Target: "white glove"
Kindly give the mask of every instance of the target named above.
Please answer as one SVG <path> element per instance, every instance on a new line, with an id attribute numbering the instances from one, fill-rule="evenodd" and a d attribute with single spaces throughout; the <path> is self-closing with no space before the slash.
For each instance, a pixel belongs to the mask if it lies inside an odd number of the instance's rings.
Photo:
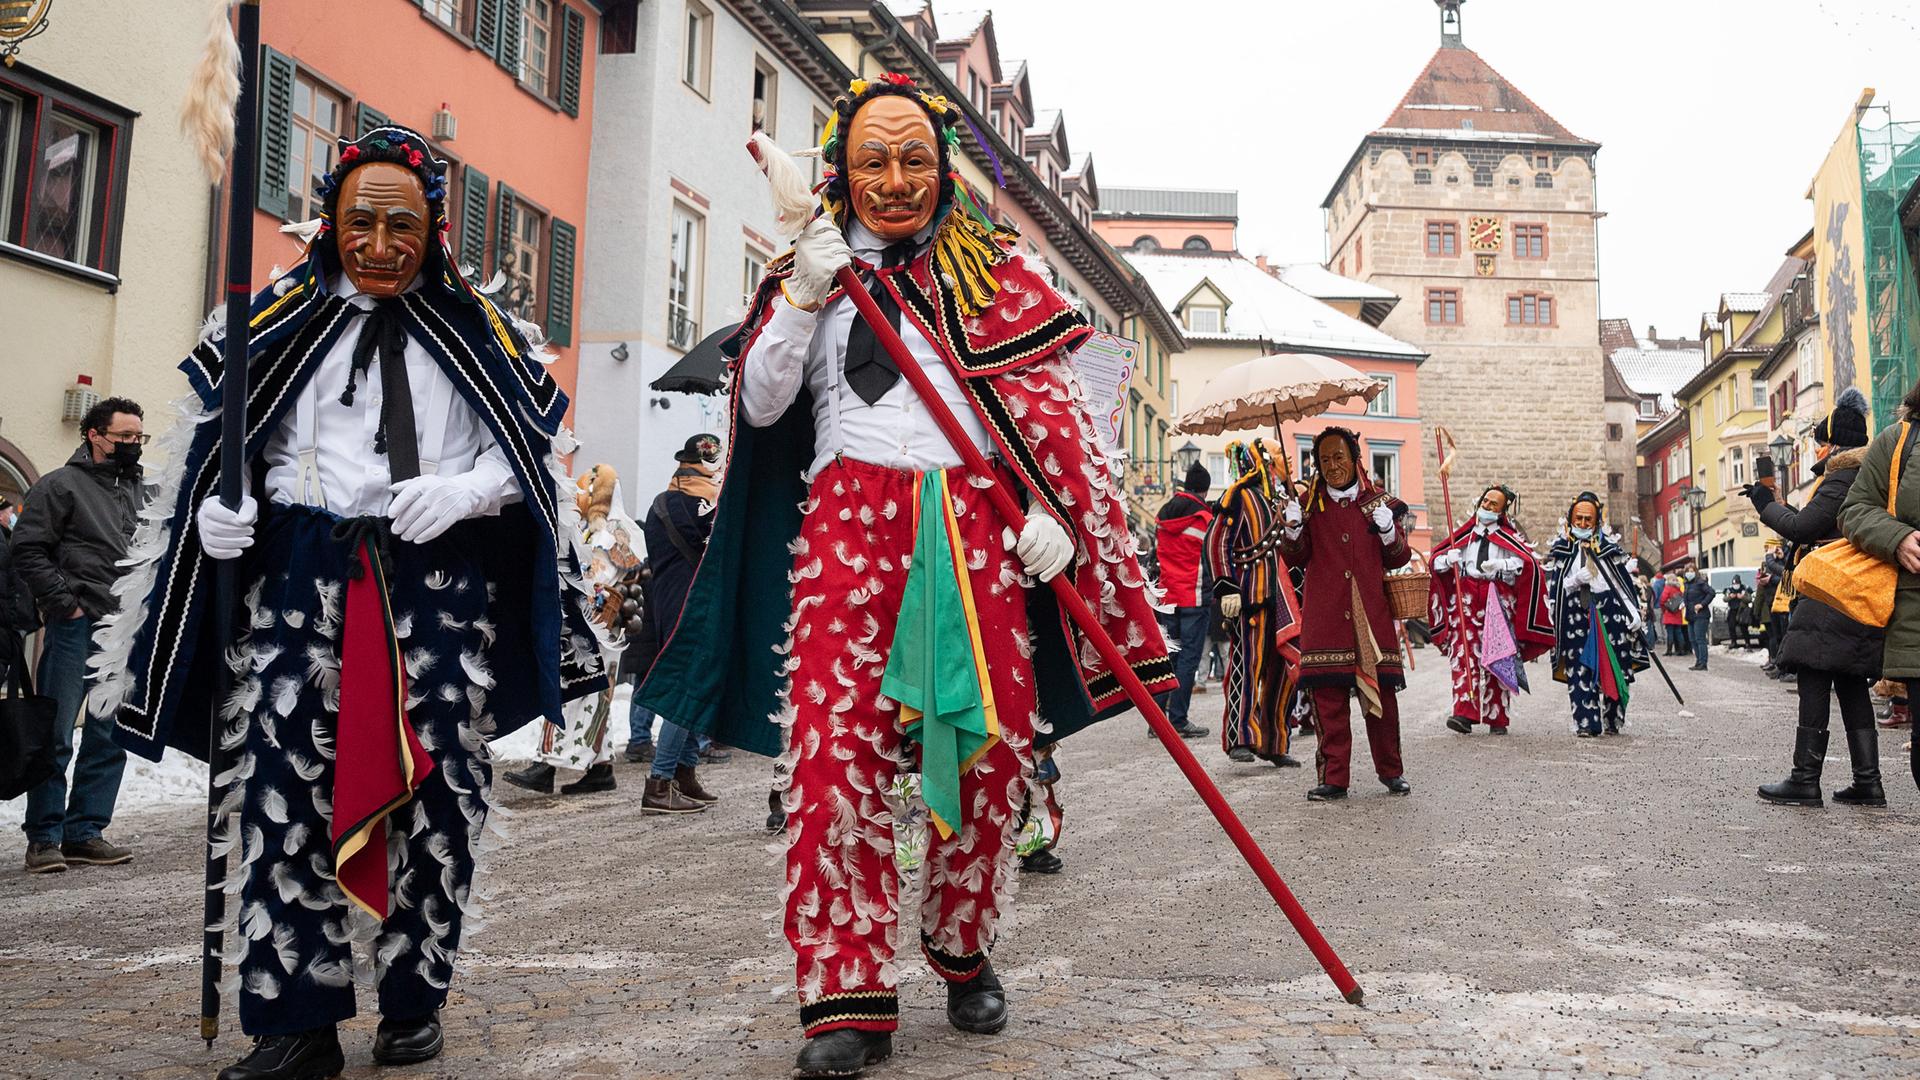
<path id="1" fill-rule="evenodd" d="M 1592 591 L 1597 594 L 1610 592 L 1611 586 L 1605 574 L 1596 575 L 1588 574 L 1587 581 Z"/>
<path id="2" fill-rule="evenodd" d="M 1016 540 L 1010 529 L 1003 530 L 1003 545 L 1021 560 L 1025 573 L 1041 581 L 1048 581 L 1070 565 L 1074 556 L 1074 546 L 1065 529 L 1050 515 L 1043 510 L 1032 510 Z"/>
<path id="3" fill-rule="evenodd" d="M 243 496 L 240 508 L 236 511 L 227 507 L 217 495 L 204 499 L 197 512 L 197 523 L 202 549 L 208 557 L 219 560 L 227 560 L 239 557 L 253 542 L 253 527 L 257 519 L 258 509 L 256 501 L 250 496 Z"/>
<path id="4" fill-rule="evenodd" d="M 1372 513 L 1372 520 L 1375 530 L 1379 533 L 1382 545 L 1390 545 L 1394 542 L 1395 534 L 1394 516 L 1390 508 L 1384 503 L 1375 507 Z"/>
<path id="5" fill-rule="evenodd" d="M 458 477 L 422 475 L 392 485 L 393 497 L 388 511 L 394 536 L 411 543 L 425 543 L 441 535 L 456 522 L 479 514 L 483 501 L 480 495 Z"/>
<path id="6" fill-rule="evenodd" d="M 1592 577 L 1584 561 L 1576 561 L 1566 574 L 1564 580 L 1565 585 L 1569 588 L 1575 588 L 1585 585 L 1591 585 Z"/>
<path id="7" fill-rule="evenodd" d="M 1283 519 L 1287 529 L 1298 530 L 1303 524 L 1303 516 L 1301 508 L 1297 501 L 1289 501 L 1284 508 Z"/>
<path id="8" fill-rule="evenodd" d="M 1240 614 L 1242 607 L 1242 597 L 1238 594 L 1225 594 L 1220 601 L 1220 609 L 1222 617 L 1229 620 L 1236 619 Z"/>
<path id="9" fill-rule="evenodd" d="M 812 221 L 802 230 L 795 243 L 794 271 L 784 284 L 785 293 L 790 303 L 799 308 L 809 311 L 816 310 L 833 289 L 835 276 L 839 270 L 851 264 L 852 253 L 842 233 L 829 216 L 823 214 Z"/>
<path id="10" fill-rule="evenodd" d="M 1447 572 L 1453 569 L 1461 562 L 1460 553 L 1456 550 L 1450 550 L 1441 553 L 1432 560 L 1431 569 L 1435 573 Z"/>
<path id="11" fill-rule="evenodd" d="M 1520 559 L 1513 557 L 1492 559 L 1490 564 L 1493 572 L 1497 574 L 1501 582 L 1505 584 L 1515 584 L 1524 564 Z"/>

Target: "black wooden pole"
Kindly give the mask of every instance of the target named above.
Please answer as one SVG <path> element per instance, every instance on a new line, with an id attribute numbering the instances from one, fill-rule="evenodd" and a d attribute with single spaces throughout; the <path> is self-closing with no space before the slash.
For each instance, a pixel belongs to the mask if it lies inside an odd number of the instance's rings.
<path id="1" fill-rule="evenodd" d="M 248 398 L 248 358 L 253 218 L 257 183 L 255 148 L 258 104 L 259 0 L 241 0 L 238 9 L 237 39 L 241 60 L 235 139 L 232 150 L 226 261 L 226 328 L 221 388 L 220 498 L 228 508 L 239 508 L 244 492 L 246 403 Z M 220 713 L 233 676 L 224 662 L 219 663 L 222 685 L 208 719 L 208 758 L 209 772 L 201 1002 L 201 1036 L 211 1046 L 219 1031 L 221 961 L 227 856 L 215 853 L 224 794 L 216 780 L 226 767 L 222 745 L 223 724 Z M 212 639 L 224 657 L 238 603 L 237 560 L 218 561 Z"/>

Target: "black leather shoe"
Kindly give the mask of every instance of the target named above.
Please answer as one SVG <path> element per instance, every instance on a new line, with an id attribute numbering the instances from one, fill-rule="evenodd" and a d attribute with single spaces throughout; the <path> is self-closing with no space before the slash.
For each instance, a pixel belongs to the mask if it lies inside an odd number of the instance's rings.
<path id="1" fill-rule="evenodd" d="M 891 1054 L 891 1034 L 886 1032 L 870 1032 L 852 1029 L 838 1029 L 809 1039 L 796 1059 L 793 1075 L 802 1078 L 859 1076 L 866 1067 L 886 1060 Z"/>
<path id="2" fill-rule="evenodd" d="M 503 778 L 516 786 L 542 793 L 553 794 L 556 770 L 554 766 L 542 763 L 534 763 L 523 769 L 504 773 Z"/>
<path id="3" fill-rule="evenodd" d="M 1331 801 L 1343 799 L 1347 796 L 1347 788 L 1325 784 L 1321 784 L 1309 790 L 1306 797 L 1311 801 Z"/>
<path id="4" fill-rule="evenodd" d="M 1060 858 L 1049 850 L 1044 849 L 1021 857 L 1021 871 L 1044 874 L 1054 874 L 1060 872 L 1064 864 Z"/>
<path id="5" fill-rule="evenodd" d="M 983 960 L 981 968 L 973 978 L 963 982 L 947 982 L 947 1012 L 951 1024 L 958 1030 L 979 1034 L 993 1034 L 1002 1030 L 1007 1023 L 1008 1009 L 1004 989 L 994 973 L 989 960 Z"/>
<path id="6" fill-rule="evenodd" d="M 1274 758 L 1270 759 L 1272 764 L 1276 767 L 1285 768 L 1297 768 L 1302 767 L 1302 763 L 1297 759 L 1285 754 L 1281 754 Z"/>
<path id="7" fill-rule="evenodd" d="M 578 780 L 562 785 L 560 789 L 562 794 L 571 795 L 594 793 L 615 790 L 617 783 L 610 763 L 600 763 L 590 767 Z"/>
<path id="8" fill-rule="evenodd" d="M 1392 778 L 1383 778 L 1382 783 L 1391 795 L 1406 795 L 1412 792 L 1411 784 L 1402 777 L 1394 777 Z"/>
<path id="9" fill-rule="evenodd" d="M 1495 736 L 1505 736 L 1509 734 L 1509 728 L 1502 726 L 1495 726 L 1489 725 L 1489 734 Z"/>
<path id="10" fill-rule="evenodd" d="M 218 1080 L 330 1080 L 344 1070 L 344 1059 L 333 1025 L 298 1033 L 257 1037 L 252 1051 L 240 1061 L 218 1073 Z"/>
<path id="11" fill-rule="evenodd" d="M 1785 781 L 1759 786 L 1757 793 L 1761 799 L 1777 804 L 1816 807 L 1823 806 L 1820 782 L 1829 736 L 1828 729 L 1802 725 L 1797 727 L 1790 774 Z"/>
<path id="12" fill-rule="evenodd" d="M 1175 728 L 1181 739 L 1192 740 L 1203 738 L 1210 734 L 1210 729 L 1205 727 L 1193 724 L 1189 724 Z"/>
<path id="13" fill-rule="evenodd" d="M 1453 731 L 1463 734 L 1470 734 L 1474 723 L 1459 716 L 1451 716 L 1445 722 L 1446 727 Z"/>
<path id="14" fill-rule="evenodd" d="M 437 1011 L 421 1017 L 396 1019 L 383 1017 L 378 1027 L 373 1048 L 374 1061 L 383 1065 L 401 1065 L 418 1063 L 433 1059 L 440 1054 L 444 1043 L 441 1025 Z"/>
<path id="15" fill-rule="evenodd" d="M 1233 761 L 1239 763 L 1251 763 L 1257 759 L 1252 750 L 1246 747 L 1236 747 L 1228 751 L 1228 757 Z"/>

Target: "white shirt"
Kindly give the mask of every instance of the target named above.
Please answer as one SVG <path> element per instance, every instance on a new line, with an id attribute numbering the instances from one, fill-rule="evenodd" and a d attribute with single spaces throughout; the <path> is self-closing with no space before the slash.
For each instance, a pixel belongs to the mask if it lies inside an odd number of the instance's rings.
<path id="1" fill-rule="evenodd" d="M 392 495 L 387 456 L 372 451 L 378 426 L 383 389 L 377 352 L 366 373 L 356 378 L 352 405 L 340 404 L 350 373 L 353 350 L 368 321 L 358 315 L 319 366 L 265 449 L 267 497 L 278 505 L 317 505 L 344 517 L 385 515 Z M 482 494 L 480 514 L 497 514 L 501 507 L 522 498 L 512 469 L 490 433 L 436 362 L 410 335 L 404 351 L 413 403 L 422 474 L 455 478 Z M 335 281 L 336 292 L 362 311 L 371 310 L 374 300 L 361 294 L 343 274 Z M 302 454 L 311 451 L 312 474 L 303 477 Z"/>
<path id="2" fill-rule="evenodd" d="M 742 363 L 739 394 L 745 419 L 756 428 L 776 422 L 796 400 L 803 376 L 812 394 L 818 455 L 805 474 L 809 481 L 840 451 L 860 462 L 909 471 L 933 471 L 963 463 L 904 376 L 870 406 L 843 379 L 849 334 L 858 311 L 843 295 L 812 314 L 791 306 L 782 296 L 774 301 L 774 313 Z M 903 316 L 899 332 L 909 351 L 974 444 L 984 455 L 994 452 L 985 429 L 949 367 L 911 321 Z M 860 260 L 878 266 L 886 244 L 856 221 L 846 235 L 851 249 Z M 833 406 L 837 395 L 839 405 L 837 433 Z"/>

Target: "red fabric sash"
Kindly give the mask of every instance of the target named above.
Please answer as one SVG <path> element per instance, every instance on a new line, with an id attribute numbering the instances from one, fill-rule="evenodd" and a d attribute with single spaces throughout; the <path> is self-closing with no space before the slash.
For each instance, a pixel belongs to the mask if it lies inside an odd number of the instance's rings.
<path id="1" fill-rule="evenodd" d="M 351 901 L 381 920 L 389 914 L 385 818 L 410 799 L 435 764 L 406 720 L 406 675 L 393 625 L 381 560 L 371 554 L 370 541 L 356 543 L 360 573 L 348 580 L 345 601 L 331 834 L 337 882 Z"/>

